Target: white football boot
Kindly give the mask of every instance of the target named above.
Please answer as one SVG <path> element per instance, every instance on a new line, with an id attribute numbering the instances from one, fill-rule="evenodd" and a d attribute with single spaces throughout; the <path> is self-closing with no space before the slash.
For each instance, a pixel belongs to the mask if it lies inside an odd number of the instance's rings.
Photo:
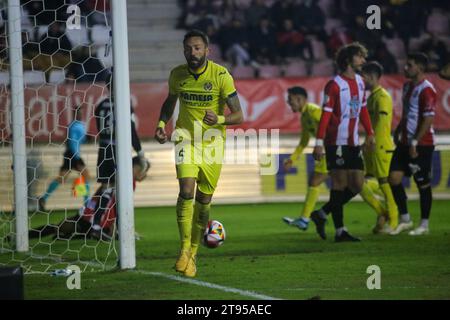
<path id="1" fill-rule="evenodd" d="M 429 229 L 421 226 L 419 226 L 419 227 L 409 232 L 408 234 L 412 236 L 423 235 L 425 235 L 429 233 Z"/>
<path id="2" fill-rule="evenodd" d="M 413 228 L 413 222 L 411 221 L 408 222 L 400 222 L 397 227 L 397 228 L 388 234 L 393 235 L 397 235 L 404 231 L 406 231 Z"/>

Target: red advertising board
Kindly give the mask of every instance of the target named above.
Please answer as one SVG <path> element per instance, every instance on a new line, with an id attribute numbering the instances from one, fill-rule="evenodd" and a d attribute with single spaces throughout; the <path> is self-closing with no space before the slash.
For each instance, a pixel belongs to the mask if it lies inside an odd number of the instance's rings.
<path id="1" fill-rule="evenodd" d="M 37 88 L 27 88 L 25 92 L 25 101 L 26 129 L 27 137 L 35 142 L 62 142 L 66 137 L 66 130 L 68 123 L 72 120 L 71 107 L 75 105 L 84 105 L 84 120 L 89 123 L 89 134 L 96 136 L 95 120 L 93 114 L 94 107 L 109 93 L 104 87 L 99 85 L 79 85 L 75 89 L 64 86 L 45 86 Z M 330 78 L 326 77 L 306 77 L 304 78 L 286 78 L 262 80 L 237 80 L 235 84 L 238 91 L 245 118 L 244 123 L 238 128 L 271 129 L 280 129 L 280 133 L 294 133 L 300 131 L 298 116 L 291 112 L 286 102 L 286 88 L 297 84 L 304 87 L 308 90 L 309 100 L 320 105 L 324 86 Z M 139 136 L 145 138 L 153 137 L 162 104 L 167 94 L 168 88 L 166 83 L 136 83 L 131 85 L 131 99 L 135 112 Z M 434 125 L 435 131 L 450 131 L 450 87 L 449 82 L 441 79 L 432 73 L 428 78 L 434 85 L 437 91 L 437 110 Z M 399 75 L 382 77 L 382 85 L 391 93 L 394 103 L 394 121 L 393 128 L 398 123 L 402 110 L 401 100 L 402 88 L 405 78 Z M 11 132 L 11 126 L 9 104 L 9 94 L 3 86 L 0 90 L 0 133 L 2 141 L 7 140 Z"/>

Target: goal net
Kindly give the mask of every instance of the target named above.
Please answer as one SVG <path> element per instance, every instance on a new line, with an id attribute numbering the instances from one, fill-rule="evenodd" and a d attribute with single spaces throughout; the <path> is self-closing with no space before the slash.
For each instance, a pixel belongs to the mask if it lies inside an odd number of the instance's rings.
<path id="1" fill-rule="evenodd" d="M 10 78 L 11 66 L 16 57 L 10 55 L 11 40 L 8 36 L 11 17 L 6 1 L 0 1 L 0 132 L 1 140 L 0 163 L 0 265 L 22 265 L 26 272 L 48 272 L 75 263 L 83 270 L 111 268 L 117 266 L 118 250 L 115 232 L 111 232 L 111 238 L 100 237 L 96 239 L 90 238 L 86 221 L 80 215 L 96 190 L 98 135 L 94 110 L 101 100 L 111 95 L 104 83 L 109 79 L 112 62 L 111 12 L 107 1 L 71 0 L 39 0 L 17 1 L 20 6 L 21 43 L 23 68 L 26 158 L 26 180 L 29 238 L 29 250 L 25 252 L 16 252 L 16 218 L 15 211 L 13 153 L 13 128 Z M 69 135 L 70 130 L 76 131 L 73 127 L 74 119 L 86 127 L 85 138 L 75 135 Z M 85 165 L 80 173 L 78 157 L 65 153 L 69 145 L 80 150 L 79 154 Z"/>

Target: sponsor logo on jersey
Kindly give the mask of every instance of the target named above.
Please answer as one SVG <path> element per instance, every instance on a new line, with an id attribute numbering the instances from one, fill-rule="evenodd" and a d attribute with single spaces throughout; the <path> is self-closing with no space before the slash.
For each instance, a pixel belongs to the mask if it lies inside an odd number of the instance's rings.
<path id="1" fill-rule="evenodd" d="M 192 93 L 182 92 L 181 94 L 180 92 L 180 97 L 185 100 L 192 101 L 199 101 L 203 102 L 207 101 L 211 101 L 213 100 L 213 96 L 210 94 L 196 94 Z"/>

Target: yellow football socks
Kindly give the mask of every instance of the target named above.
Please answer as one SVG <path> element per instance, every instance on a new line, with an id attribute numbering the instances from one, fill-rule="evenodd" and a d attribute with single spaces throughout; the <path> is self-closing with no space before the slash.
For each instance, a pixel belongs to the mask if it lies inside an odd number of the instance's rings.
<path id="1" fill-rule="evenodd" d="M 203 234 L 208 222 L 210 209 L 211 204 L 202 204 L 196 200 L 194 207 L 194 212 L 192 225 L 191 238 L 191 257 L 195 257 L 197 253 L 199 245 L 201 242 Z"/>
<path id="2" fill-rule="evenodd" d="M 306 218 L 310 218 L 312 212 L 314 208 L 318 198 L 319 194 L 319 187 L 314 187 L 310 186 L 307 191 L 307 192 L 303 209 L 301 217 Z"/>
<path id="3" fill-rule="evenodd" d="M 372 192 L 372 193 L 377 195 L 381 197 L 384 197 L 384 195 L 377 180 L 375 179 L 367 179 L 365 182 Z"/>
<path id="4" fill-rule="evenodd" d="M 389 216 L 389 226 L 393 229 L 397 228 L 398 222 L 398 209 L 390 186 L 388 183 L 384 183 L 380 185 L 380 187 L 383 193 L 387 207 Z"/>
<path id="5" fill-rule="evenodd" d="M 363 184 L 363 188 L 360 194 L 366 203 L 367 203 L 376 211 L 377 215 L 381 215 L 385 213 L 386 211 L 382 204 L 375 196 L 371 189 L 366 182 Z"/>
<path id="6" fill-rule="evenodd" d="M 181 245 L 181 251 L 189 251 L 191 243 L 191 236 L 193 213 L 193 199 L 186 199 L 178 197 L 176 209 L 177 217 L 177 221 L 179 230 Z"/>

